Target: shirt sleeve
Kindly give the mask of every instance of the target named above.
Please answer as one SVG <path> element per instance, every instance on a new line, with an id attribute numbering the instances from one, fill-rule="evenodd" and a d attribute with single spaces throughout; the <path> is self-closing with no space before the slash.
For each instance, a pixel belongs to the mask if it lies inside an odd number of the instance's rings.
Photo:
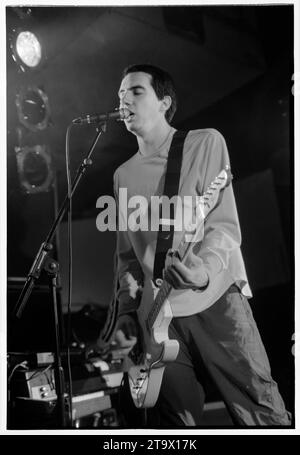
<path id="1" fill-rule="evenodd" d="M 231 183 L 220 192 L 220 198 L 216 206 L 207 215 L 204 226 L 204 234 L 202 242 L 198 246 L 198 250 L 197 254 L 202 258 L 209 278 L 209 282 L 213 281 L 214 277 L 223 270 L 228 268 L 232 251 L 240 247 L 241 241 L 241 233 L 232 185 Z M 217 130 L 211 130 L 206 143 L 205 155 L 204 172 L 201 170 L 203 177 L 202 182 L 198 182 L 201 186 L 201 194 L 206 191 L 210 184 L 225 167 L 230 165 L 229 157 L 226 143 L 222 135 Z"/>
<path id="2" fill-rule="evenodd" d="M 139 304 L 143 285 L 143 272 L 135 253 L 127 231 L 117 229 L 116 262 L 116 270 L 118 283 L 116 297 L 118 301 L 118 316 L 136 310 Z M 117 209 L 118 217 L 121 217 L 123 212 L 122 207 L 119 208 L 118 193 L 119 185 L 117 171 L 114 175 L 114 188 L 115 198 L 117 205 Z"/>

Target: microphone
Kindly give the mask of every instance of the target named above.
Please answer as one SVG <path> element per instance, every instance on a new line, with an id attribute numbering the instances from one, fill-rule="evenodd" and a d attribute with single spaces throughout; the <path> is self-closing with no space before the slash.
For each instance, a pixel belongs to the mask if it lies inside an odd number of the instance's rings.
<path id="1" fill-rule="evenodd" d="M 105 113 L 97 114 L 88 114 L 82 117 L 79 117 L 73 120 L 72 121 L 73 124 L 92 124 L 104 122 L 110 120 L 124 121 L 130 114 L 129 110 L 125 108 L 119 108 L 121 109 L 116 108 L 114 111 Z"/>

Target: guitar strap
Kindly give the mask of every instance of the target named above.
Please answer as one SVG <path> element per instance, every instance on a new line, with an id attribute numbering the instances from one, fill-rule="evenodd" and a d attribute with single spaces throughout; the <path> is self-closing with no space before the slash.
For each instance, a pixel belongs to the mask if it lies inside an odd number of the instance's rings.
<path id="1" fill-rule="evenodd" d="M 178 196 L 184 142 L 189 131 L 176 131 L 173 136 L 168 156 L 167 167 L 163 195 L 170 199 L 174 196 Z M 154 263 L 153 277 L 154 283 L 159 284 L 158 280 L 162 280 L 162 272 L 164 268 L 166 253 L 172 246 L 174 234 L 174 223 L 175 215 L 174 204 L 170 204 L 170 220 L 163 220 L 163 215 L 162 204 L 160 204 L 159 211 L 159 226 Z M 162 226 L 169 226 L 164 228 L 164 231 Z"/>

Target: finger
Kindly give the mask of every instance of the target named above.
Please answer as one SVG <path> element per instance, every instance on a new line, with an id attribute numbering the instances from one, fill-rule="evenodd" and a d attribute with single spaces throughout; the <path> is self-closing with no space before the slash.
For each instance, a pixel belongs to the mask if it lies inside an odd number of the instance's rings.
<path id="1" fill-rule="evenodd" d="M 115 354 L 120 357 L 118 358 L 124 359 L 129 353 L 132 349 L 132 345 L 131 347 L 121 348 L 115 351 Z"/>
<path id="2" fill-rule="evenodd" d="M 132 337 L 131 335 L 127 336 L 123 330 L 122 329 L 118 329 L 116 332 L 115 336 L 115 340 L 120 343 L 125 343 L 131 339 Z"/>
<path id="3" fill-rule="evenodd" d="M 117 324 L 117 330 L 119 329 L 123 331 L 126 337 L 129 338 L 132 334 L 133 336 L 137 335 L 137 329 L 135 321 L 134 321 L 132 316 L 123 315 L 119 320 Z"/>
<path id="4" fill-rule="evenodd" d="M 190 283 L 191 274 L 190 273 L 190 269 L 178 259 L 176 258 L 174 258 L 173 263 L 171 267 L 171 269 L 175 270 L 180 277 L 183 283 Z"/>
<path id="5" fill-rule="evenodd" d="M 133 348 L 137 341 L 137 339 L 136 338 L 132 338 L 132 340 L 126 340 L 125 342 L 121 343 L 116 343 L 116 344 L 113 348 L 115 354 L 119 356 L 121 358 L 125 358 Z"/>
<path id="6" fill-rule="evenodd" d="M 169 249 L 167 252 L 165 262 L 165 268 L 169 267 L 172 263 L 172 259 L 174 254 L 174 250 L 173 249 Z"/>
<path id="7" fill-rule="evenodd" d="M 178 271 L 172 266 L 168 268 L 166 272 L 166 278 L 169 283 L 176 289 L 184 289 L 189 286 L 185 283 L 182 277 Z"/>
<path id="8" fill-rule="evenodd" d="M 122 330 L 117 330 L 116 334 L 115 335 L 115 341 L 117 342 L 117 346 L 120 347 L 131 347 L 135 345 L 137 341 L 137 337 L 131 336 L 129 337 L 131 338 L 127 338 Z"/>
<path id="9" fill-rule="evenodd" d="M 137 329 L 135 324 L 133 323 L 129 323 L 124 326 L 124 332 L 127 338 L 130 338 L 132 336 L 136 336 L 137 334 Z"/>

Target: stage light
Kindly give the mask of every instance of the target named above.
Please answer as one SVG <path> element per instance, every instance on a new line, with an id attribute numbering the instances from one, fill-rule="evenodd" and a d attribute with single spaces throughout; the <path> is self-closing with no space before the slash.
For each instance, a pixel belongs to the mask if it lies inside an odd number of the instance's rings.
<path id="1" fill-rule="evenodd" d="M 42 46 L 39 39 L 37 35 L 31 31 L 27 30 L 14 29 L 13 33 L 10 37 L 10 47 L 12 52 L 12 56 L 16 63 L 18 63 L 22 71 L 29 69 L 33 70 L 38 68 L 41 63 L 43 54 L 42 50 Z"/>
<path id="2" fill-rule="evenodd" d="M 37 193 L 49 191 L 53 178 L 52 161 L 47 145 L 36 145 L 34 146 L 15 147 L 17 166 L 21 185 L 26 192 L 27 193 Z"/>
<path id="3" fill-rule="evenodd" d="M 50 117 L 50 109 L 49 104 L 48 97 L 43 90 L 37 87 L 33 86 L 29 86 L 29 87 L 21 89 L 19 93 L 16 96 L 16 101 L 15 99 L 18 115 L 19 121 L 26 127 L 32 131 L 36 132 L 45 129 L 49 125 Z"/>
<path id="4" fill-rule="evenodd" d="M 23 31 L 18 34 L 16 41 L 16 50 L 20 58 L 24 64 L 31 68 L 38 66 L 41 60 L 42 54 L 41 44 L 35 34 L 29 31 Z"/>

